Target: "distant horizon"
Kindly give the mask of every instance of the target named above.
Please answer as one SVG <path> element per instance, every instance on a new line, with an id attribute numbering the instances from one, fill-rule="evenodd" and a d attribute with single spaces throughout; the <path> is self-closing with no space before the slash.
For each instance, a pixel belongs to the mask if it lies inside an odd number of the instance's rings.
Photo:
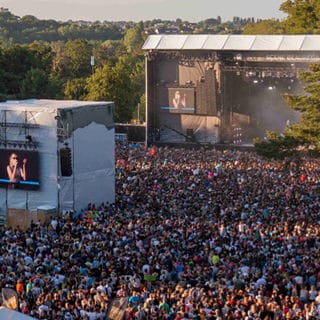
<path id="1" fill-rule="evenodd" d="M 181 6 L 182 0 L 91 0 L 89 4 L 87 0 L 29 0 L 26 2 L 19 0 L 0 0 L 0 7 L 6 8 L 14 15 L 21 17 L 28 15 L 34 16 L 40 20 L 54 20 L 62 22 L 73 21 L 86 21 L 90 22 L 101 21 L 115 22 L 122 21 L 128 22 L 151 21 L 157 19 L 171 21 L 178 19 L 185 21 L 196 23 L 208 19 L 221 17 L 222 22 L 232 21 L 235 16 L 243 19 L 254 18 L 255 20 L 276 19 L 282 20 L 287 16 L 278 9 L 284 0 L 241 0 L 226 0 L 222 3 L 218 0 L 185 0 Z"/>

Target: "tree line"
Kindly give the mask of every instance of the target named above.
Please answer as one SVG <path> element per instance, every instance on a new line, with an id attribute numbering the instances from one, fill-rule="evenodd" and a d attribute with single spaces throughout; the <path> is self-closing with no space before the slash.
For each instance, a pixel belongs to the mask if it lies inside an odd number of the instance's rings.
<path id="1" fill-rule="evenodd" d="M 83 34 L 78 38 L 66 37 L 66 40 L 50 41 L 37 40 L 27 44 L 2 41 L 0 47 L 0 100 L 37 98 L 48 99 L 65 99 L 114 101 L 116 106 L 115 115 L 115 122 L 128 122 L 133 118 L 139 103 L 144 106 L 144 59 L 141 49 L 144 40 L 143 23 L 138 23 L 123 32 L 121 36 L 117 35 L 118 39 L 114 39 L 105 33 L 103 40 L 97 40 L 97 34 L 93 37 Z M 1 28 L 5 25 L 13 29 L 15 20 L 9 12 L 2 12 L 3 16 L 11 17 L 5 24 L 1 22 Z M 25 25 L 27 18 L 23 17 L 18 21 L 23 20 Z M 50 19 L 49 25 L 55 25 Z"/>
<path id="2" fill-rule="evenodd" d="M 71 21 L 67 22 L 61 22 L 53 20 L 42 20 L 30 15 L 20 17 L 13 14 L 8 9 L 0 8 L 0 42 L 3 45 L 18 44 L 29 44 L 35 41 L 44 41 L 48 42 L 61 41 L 66 41 L 74 39 L 89 39 L 97 41 L 102 41 L 106 39 L 115 40 L 120 40 L 123 34 L 121 29 L 117 24 L 110 22 L 91 22 L 79 21 L 75 22 Z"/>

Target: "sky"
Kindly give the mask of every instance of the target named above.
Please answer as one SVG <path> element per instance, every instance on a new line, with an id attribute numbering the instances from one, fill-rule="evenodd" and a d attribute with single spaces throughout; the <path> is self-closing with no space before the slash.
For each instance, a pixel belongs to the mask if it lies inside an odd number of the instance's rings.
<path id="1" fill-rule="evenodd" d="M 175 20 L 178 18 L 192 22 L 198 22 L 210 18 L 215 18 L 219 15 L 223 22 L 232 20 L 236 16 L 242 18 L 254 17 L 256 19 L 267 19 L 271 18 L 282 19 L 286 17 L 284 13 L 279 10 L 281 4 L 285 0 L 0 0 L 0 7 L 8 8 L 11 13 L 20 17 L 27 15 L 32 15 L 39 19 L 53 19 L 59 21 L 77 20 L 94 21 L 143 21 L 156 19 L 169 20 Z"/>

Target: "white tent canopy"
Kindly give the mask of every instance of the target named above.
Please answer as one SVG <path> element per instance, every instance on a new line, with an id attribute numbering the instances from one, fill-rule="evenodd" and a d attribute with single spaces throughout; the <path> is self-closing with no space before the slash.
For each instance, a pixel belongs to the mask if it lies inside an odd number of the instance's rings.
<path id="1" fill-rule="evenodd" d="M 16 311 L 2 307 L 0 307 L 0 319 L 3 320 L 32 320 L 37 319 L 29 316 L 28 316 Z"/>
<path id="2" fill-rule="evenodd" d="M 159 34 L 161 35 L 150 35 L 145 42 L 143 46 L 143 50 L 223 50 L 264 51 L 320 51 L 320 35 L 202 35 L 165 35 Z"/>

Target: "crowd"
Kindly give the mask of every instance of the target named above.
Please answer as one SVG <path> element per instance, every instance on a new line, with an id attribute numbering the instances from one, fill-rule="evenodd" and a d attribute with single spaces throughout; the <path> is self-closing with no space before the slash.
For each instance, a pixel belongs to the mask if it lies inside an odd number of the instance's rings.
<path id="1" fill-rule="evenodd" d="M 108 313 L 114 301 L 123 301 L 118 313 L 124 309 L 124 319 L 201 319 L 240 319 L 249 320 L 320 319 L 320 262 L 319 213 L 320 169 L 318 160 L 302 158 L 298 165 L 294 162 L 265 160 L 250 151 L 220 150 L 205 148 L 192 149 L 162 148 L 147 148 L 137 145 L 132 146 L 123 144 L 116 147 L 116 203 L 90 204 L 80 212 L 68 212 L 53 218 L 47 226 L 34 222 L 27 231 L 5 228 L 0 233 L 0 288 L 14 288 L 18 293 L 20 311 L 36 318 L 49 320 L 108 319 Z"/>

